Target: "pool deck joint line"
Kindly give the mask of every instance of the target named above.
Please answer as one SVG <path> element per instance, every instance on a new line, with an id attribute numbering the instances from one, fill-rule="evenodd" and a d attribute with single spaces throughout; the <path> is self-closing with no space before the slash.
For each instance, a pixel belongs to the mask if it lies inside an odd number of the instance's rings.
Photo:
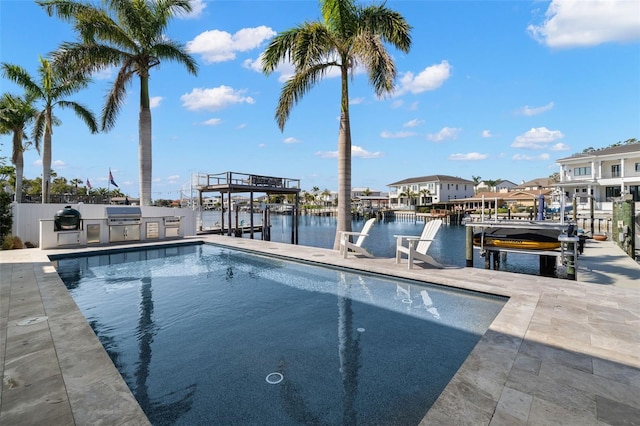
<path id="1" fill-rule="evenodd" d="M 640 425 L 640 267 L 612 242 L 587 241 L 584 255 L 579 258 L 578 281 L 574 281 L 474 268 L 449 267 L 442 270 L 419 266 L 407 271 L 406 265 L 395 265 L 395 259 L 350 256 L 344 260 L 337 251 L 207 234 L 202 237 L 180 240 L 177 244 L 201 241 L 273 255 L 278 249 L 278 255 L 315 263 L 383 274 L 510 297 L 507 303 L 420 424 L 527 425 L 547 424 L 614 425 Z M 109 424 L 148 425 L 148 420 L 60 279 L 48 256 L 73 252 L 79 255 L 108 248 L 107 247 L 46 250 L 30 249 L 0 252 L 0 374 L 2 381 L 0 396 L 0 425 L 32 424 L 63 425 Z M 167 243 L 126 244 L 126 248 L 161 246 Z"/>

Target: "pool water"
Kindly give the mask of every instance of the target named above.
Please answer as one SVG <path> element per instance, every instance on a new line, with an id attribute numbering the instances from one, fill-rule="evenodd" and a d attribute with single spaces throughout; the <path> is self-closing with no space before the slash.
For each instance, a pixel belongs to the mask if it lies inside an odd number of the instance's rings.
<path id="1" fill-rule="evenodd" d="M 295 262 L 205 244 L 57 259 L 59 274 L 153 425 L 228 424 L 232 425 L 359 424 L 413 425 L 418 424 L 504 305 L 505 298 Z"/>

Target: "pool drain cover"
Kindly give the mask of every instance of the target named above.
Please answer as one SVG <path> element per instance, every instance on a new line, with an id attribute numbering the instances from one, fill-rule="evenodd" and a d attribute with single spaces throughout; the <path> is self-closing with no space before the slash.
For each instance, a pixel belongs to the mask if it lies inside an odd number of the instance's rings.
<path id="1" fill-rule="evenodd" d="M 282 374 L 277 372 L 269 373 L 266 377 L 266 382 L 270 384 L 276 384 L 280 383 L 283 379 L 283 375 Z"/>

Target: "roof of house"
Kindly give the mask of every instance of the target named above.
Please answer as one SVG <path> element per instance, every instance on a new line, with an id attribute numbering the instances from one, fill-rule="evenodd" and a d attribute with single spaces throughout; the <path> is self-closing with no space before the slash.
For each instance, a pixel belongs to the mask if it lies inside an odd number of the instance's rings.
<path id="1" fill-rule="evenodd" d="M 572 159 L 576 159 L 598 157 L 603 156 L 623 154 L 636 152 L 640 153 L 640 142 L 636 143 L 626 144 L 605 148 L 599 149 L 592 151 L 582 153 L 574 154 L 574 155 L 556 160 L 556 161 L 560 161 Z"/>
<path id="2" fill-rule="evenodd" d="M 434 182 L 445 182 L 456 183 L 475 184 L 474 182 L 469 180 L 463 179 L 459 177 L 455 177 L 446 175 L 429 175 L 431 176 L 415 177 L 406 179 L 386 185 L 389 186 L 396 186 L 415 183 Z"/>
<path id="3" fill-rule="evenodd" d="M 546 178 L 539 178 L 525 182 L 521 184 L 513 189 L 524 188 L 548 188 L 557 186 L 557 181 L 552 178 L 548 177 Z"/>
<path id="4" fill-rule="evenodd" d="M 458 203 L 474 201 L 480 201 L 482 200 L 489 201 L 496 198 L 500 200 L 507 201 L 530 200 L 534 198 L 537 199 L 541 195 L 548 197 L 552 196 L 553 190 L 545 189 L 540 190 L 536 189 L 537 190 L 519 191 L 514 191 L 506 193 L 490 193 L 493 195 L 476 195 L 472 197 L 468 197 L 463 199 L 451 200 Z"/>

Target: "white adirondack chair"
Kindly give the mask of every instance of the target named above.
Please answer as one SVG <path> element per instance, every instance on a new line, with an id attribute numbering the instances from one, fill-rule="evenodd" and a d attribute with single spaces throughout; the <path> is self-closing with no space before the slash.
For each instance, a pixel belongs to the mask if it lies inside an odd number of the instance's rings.
<path id="1" fill-rule="evenodd" d="M 349 250 L 350 250 L 356 253 L 364 255 L 368 257 L 373 257 L 373 255 L 366 251 L 362 246 L 372 227 L 376 220 L 375 218 L 370 218 L 365 224 L 360 232 L 355 232 L 341 231 L 340 240 L 340 252 L 346 260 Z M 356 241 L 352 243 L 352 237 L 357 237 Z"/>
<path id="2" fill-rule="evenodd" d="M 408 269 L 412 269 L 414 260 L 420 260 L 438 268 L 443 268 L 444 266 L 438 262 L 431 256 L 426 254 L 442 223 L 442 219 L 437 219 L 426 222 L 420 237 L 410 236 L 396 235 L 396 264 L 401 263 L 403 255 L 407 255 L 408 259 Z"/>

